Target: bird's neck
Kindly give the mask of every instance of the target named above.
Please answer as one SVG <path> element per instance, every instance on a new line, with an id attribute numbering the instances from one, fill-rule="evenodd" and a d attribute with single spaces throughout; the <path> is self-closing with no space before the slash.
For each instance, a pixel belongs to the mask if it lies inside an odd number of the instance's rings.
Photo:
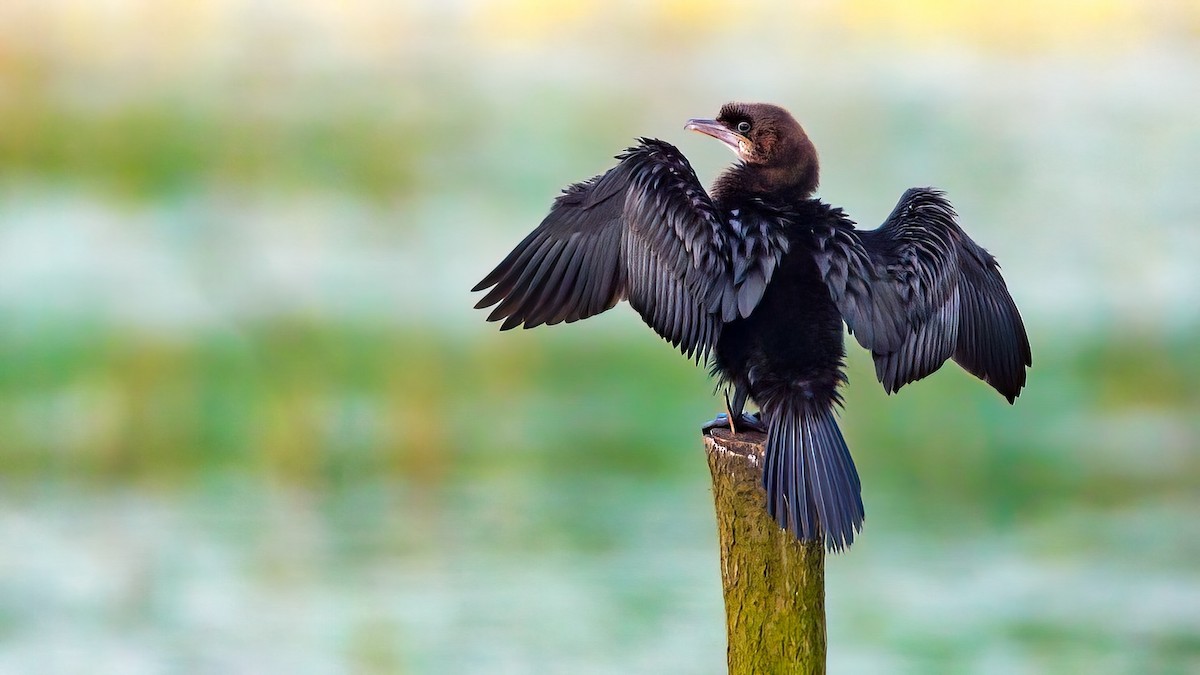
<path id="1" fill-rule="evenodd" d="M 719 175 L 713 187 L 713 194 L 716 199 L 723 201 L 741 198 L 755 198 L 792 203 L 809 199 L 815 191 L 818 183 L 816 166 L 793 164 L 780 166 L 760 165 L 737 163 Z"/>

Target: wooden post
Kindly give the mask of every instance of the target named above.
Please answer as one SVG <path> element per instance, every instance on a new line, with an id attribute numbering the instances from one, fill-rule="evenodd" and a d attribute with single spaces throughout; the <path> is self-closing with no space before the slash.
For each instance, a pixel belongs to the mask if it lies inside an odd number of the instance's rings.
<path id="1" fill-rule="evenodd" d="M 722 428 L 705 435 L 704 440 L 712 478 L 720 545 L 721 568 L 727 623 L 729 674 L 774 673 L 824 674 L 826 669 L 826 636 L 824 598 L 824 548 L 820 542 L 800 542 L 777 525 L 766 511 L 762 475 L 766 435 L 754 432 L 734 434 Z"/>

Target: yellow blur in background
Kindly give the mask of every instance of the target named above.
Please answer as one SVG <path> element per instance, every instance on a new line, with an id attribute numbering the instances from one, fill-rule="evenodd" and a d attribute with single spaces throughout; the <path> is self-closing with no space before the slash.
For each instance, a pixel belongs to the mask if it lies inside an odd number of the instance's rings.
<path id="1" fill-rule="evenodd" d="M 952 365 L 888 398 L 853 342 L 843 427 L 863 477 L 868 523 L 852 551 L 827 561 L 830 672 L 1189 672 L 1200 669 L 1200 417 L 1200 122 L 1200 6 L 1193 2 L 576 2 L 15 2 L 0 7 L 0 537 L 0 671 L 48 673 L 269 672 L 720 672 L 725 657 L 714 525 L 697 427 L 722 407 L 704 371 L 682 359 L 623 306 L 580 324 L 498 334 L 467 290 L 541 219 L 559 188 L 603 171 L 639 135 L 678 144 L 707 183 L 730 161 L 726 150 L 681 126 L 731 100 L 766 100 L 791 109 L 822 153 L 822 197 L 872 228 L 910 185 L 946 189 L 970 235 L 996 255 L 1028 325 L 1035 356 L 1027 390 L 1013 407 Z"/>

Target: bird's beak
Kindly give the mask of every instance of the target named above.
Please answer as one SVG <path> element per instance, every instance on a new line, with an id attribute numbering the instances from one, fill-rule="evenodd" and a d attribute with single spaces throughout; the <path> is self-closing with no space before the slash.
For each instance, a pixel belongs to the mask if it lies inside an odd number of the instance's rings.
<path id="1" fill-rule="evenodd" d="M 738 156 L 742 157 L 750 145 L 749 139 L 731 130 L 717 120 L 709 119 L 690 119 L 685 126 L 685 129 L 699 132 L 717 139 L 724 143 Z"/>

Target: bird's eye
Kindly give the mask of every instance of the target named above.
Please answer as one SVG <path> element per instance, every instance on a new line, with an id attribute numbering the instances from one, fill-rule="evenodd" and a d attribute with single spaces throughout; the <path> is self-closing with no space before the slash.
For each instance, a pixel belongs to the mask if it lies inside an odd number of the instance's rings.
<path id="1" fill-rule="evenodd" d="M 738 123 L 736 128 L 738 132 L 744 134 L 750 131 L 752 125 L 747 121 L 742 121 Z"/>

